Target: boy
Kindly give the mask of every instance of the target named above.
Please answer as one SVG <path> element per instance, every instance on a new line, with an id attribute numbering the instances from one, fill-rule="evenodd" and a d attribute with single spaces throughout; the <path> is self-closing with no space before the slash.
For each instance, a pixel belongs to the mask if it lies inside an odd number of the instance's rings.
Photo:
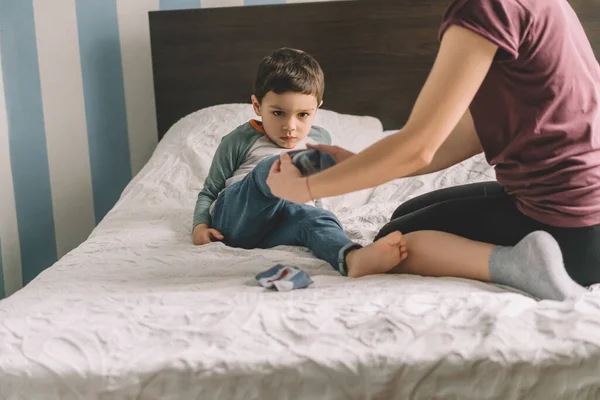
<path id="1" fill-rule="evenodd" d="M 259 66 L 251 99 L 253 108 L 262 121 L 252 120 L 238 127 L 223 138 L 216 152 L 203 189 L 198 195 L 193 218 L 193 240 L 196 245 L 208 244 L 215 238 L 233 247 L 247 248 L 269 248 L 281 245 L 303 246 L 309 248 L 319 258 L 326 261 L 343 275 L 347 275 L 352 263 L 364 262 L 378 253 L 371 245 L 364 248 L 352 242 L 344 232 L 340 223 L 332 213 L 321 208 L 318 200 L 307 204 L 298 205 L 273 196 L 265 181 L 273 164 L 286 152 L 293 156 L 294 164 L 306 176 L 334 165 L 336 161 L 331 154 L 317 150 L 306 150 L 309 145 L 330 144 L 331 140 L 329 133 L 321 127 L 312 126 L 317 110 L 322 104 L 324 89 L 324 74 L 316 60 L 304 52 L 284 47 L 264 58 Z M 398 244 L 396 252 L 383 263 L 400 262 L 406 255 L 405 247 Z"/>

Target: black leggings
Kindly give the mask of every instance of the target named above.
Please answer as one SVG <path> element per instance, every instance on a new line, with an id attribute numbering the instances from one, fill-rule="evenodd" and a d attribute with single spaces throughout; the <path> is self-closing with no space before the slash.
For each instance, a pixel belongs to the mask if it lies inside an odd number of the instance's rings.
<path id="1" fill-rule="evenodd" d="M 426 230 L 440 231 L 453 234 L 473 240 L 497 245 L 510 246 L 514 245 L 531 232 L 541 230 L 548 232 L 556 239 L 562 251 L 566 269 L 571 277 L 581 285 L 586 286 L 600 282 L 600 225 L 580 228 L 560 228 L 547 225 L 527 217 L 517 209 L 512 199 L 497 182 L 484 182 L 447 188 L 431 192 L 410 200 L 399 206 L 393 214 L 390 222 L 383 227 L 377 236 L 379 238 L 397 230 L 404 233 Z"/>

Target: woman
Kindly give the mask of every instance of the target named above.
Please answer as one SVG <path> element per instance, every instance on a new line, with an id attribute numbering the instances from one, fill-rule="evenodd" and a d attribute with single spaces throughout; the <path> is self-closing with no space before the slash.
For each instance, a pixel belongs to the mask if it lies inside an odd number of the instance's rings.
<path id="1" fill-rule="evenodd" d="M 445 15 L 440 30 L 441 45 L 435 62 L 404 128 L 356 155 L 335 147 L 318 146 L 334 155 L 339 165 L 304 179 L 286 156 L 272 169 L 268 182 L 273 193 L 281 198 L 300 203 L 316 198 L 328 197 L 376 186 L 397 178 L 426 174 L 447 168 L 483 151 L 489 163 L 495 166 L 498 181 L 451 188 L 431 193 L 401 205 L 388 225 L 383 228 L 375 244 L 390 251 L 405 245 L 384 235 L 396 231 L 402 232 L 409 254 L 394 271 L 431 276 L 452 276 L 510 285 L 543 299 L 561 300 L 584 293 L 583 287 L 600 281 L 600 67 L 578 18 L 566 0 L 454 0 Z M 389 263 L 368 271 L 348 271 L 351 276 L 387 272 L 393 268 Z"/>

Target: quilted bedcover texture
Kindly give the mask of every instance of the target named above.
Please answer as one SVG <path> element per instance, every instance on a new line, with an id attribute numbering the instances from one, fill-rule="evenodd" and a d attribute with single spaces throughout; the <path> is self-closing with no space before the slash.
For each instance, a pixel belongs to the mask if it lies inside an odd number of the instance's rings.
<path id="1" fill-rule="evenodd" d="M 18 293 L 0 302 L 0 399 L 237 399 L 244 400 L 325 399 L 600 399 L 600 291 L 592 289 L 582 299 L 562 303 L 536 300 L 507 288 L 461 279 L 438 279 L 399 275 L 372 276 L 354 280 L 340 275 L 304 248 L 282 247 L 266 250 L 241 250 L 214 243 L 200 247 L 191 245 L 191 220 L 195 199 L 210 166 L 211 157 L 222 135 L 252 117 L 250 106 L 233 104 L 201 110 L 178 122 L 159 145 L 151 160 L 127 187 L 118 203 L 87 240 Z M 350 236 L 359 243 L 368 244 L 398 205 L 409 198 L 442 187 L 493 179 L 493 171 L 480 155 L 446 171 L 422 177 L 397 180 L 377 188 L 326 200 L 324 205 L 338 216 Z M 331 131 L 335 144 L 358 151 L 384 135 L 379 122 L 373 118 L 342 115 L 323 109 L 315 122 Z M 310 274 L 315 283 L 307 289 L 283 293 L 268 291 L 255 284 L 254 275 L 279 262 L 298 266 Z"/>

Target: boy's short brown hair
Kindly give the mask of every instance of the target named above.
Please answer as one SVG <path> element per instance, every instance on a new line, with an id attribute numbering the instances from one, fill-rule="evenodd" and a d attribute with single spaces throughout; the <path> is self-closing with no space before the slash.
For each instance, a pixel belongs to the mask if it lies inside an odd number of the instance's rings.
<path id="1" fill-rule="evenodd" d="M 267 93 L 271 91 L 278 94 L 289 92 L 301 93 L 315 96 L 320 105 L 324 94 L 324 74 L 322 69 L 318 62 L 311 56 L 303 51 L 289 48 L 282 48 L 263 58 L 258 69 L 254 85 L 254 94 L 260 103 Z"/>

